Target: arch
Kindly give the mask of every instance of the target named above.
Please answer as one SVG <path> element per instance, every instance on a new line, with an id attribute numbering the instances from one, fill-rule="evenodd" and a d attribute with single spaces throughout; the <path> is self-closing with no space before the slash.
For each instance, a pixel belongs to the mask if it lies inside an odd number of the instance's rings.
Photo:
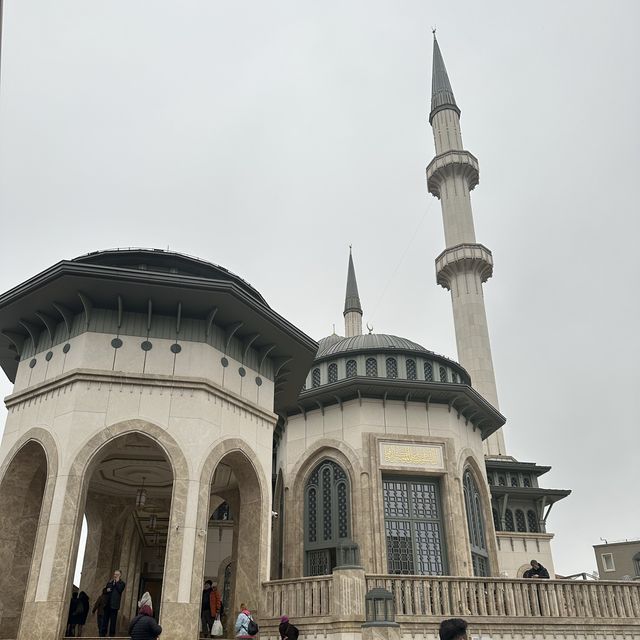
<path id="1" fill-rule="evenodd" d="M 164 555 L 164 576 L 172 569 L 170 562 L 179 553 L 175 550 L 181 548 L 182 534 L 175 525 L 177 521 L 182 522 L 182 514 L 185 508 L 185 499 L 189 478 L 189 470 L 186 458 L 176 440 L 164 429 L 147 420 L 131 419 L 109 425 L 94 435 L 84 444 L 71 463 L 67 483 L 65 499 L 76 506 L 75 513 L 68 516 L 73 532 L 71 545 L 67 548 L 60 539 L 55 554 L 61 560 L 63 555 L 67 556 L 65 563 L 68 568 L 67 576 L 52 574 L 48 593 L 63 592 L 62 602 L 69 602 L 72 583 L 73 562 L 70 562 L 77 552 L 83 516 L 87 507 L 87 501 L 89 486 L 96 470 L 103 461 L 109 447 L 114 445 L 117 440 L 132 434 L 137 434 L 147 439 L 162 453 L 171 470 L 172 484 L 169 512 L 169 524 Z M 167 602 L 174 602 L 177 595 L 178 581 L 169 580 L 162 583 L 162 594 L 160 608 Z M 118 520 L 127 517 L 130 512 L 125 504 L 118 512 L 118 504 L 114 501 L 110 508 Z M 115 541 L 107 543 L 113 546 L 113 560 L 119 562 L 122 540 L 118 537 Z M 125 624 L 127 613 L 123 611 L 118 625 Z M 132 612 L 137 599 L 133 598 L 131 602 Z"/>
<path id="2" fill-rule="evenodd" d="M 221 464 L 230 466 L 237 481 L 237 489 L 223 497 L 229 501 L 234 517 L 233 550 L 231 564 L 231 593 L 228 611 L 235 611 L 240 601 L 256 602 L 256 586 L 269 579 L 269 527 L 271 512 L 271 488 L 257 453 L 241 438 L 222 438 L 217 441 L 201 466 L 196 524 L 198 531 L 191 582 L 190 603 L 195 604 L 200 602 L 204 572 L 209 505 L 212 488 L 216 471 Z M 194 625 L 199 625 L 199 606 L 194 611 Z"/>
<path id="3" fill-rule="evenodd" d="M 328 383 L 333 383 L 338 381 L 338 367 L 336 363 L 330 363 L 328 366 Z"/>
<path id="4" fill-rule="evenodd" d="M 528 563 L 521 565 L 517 570 L 516 577 L 518 578 L 522 578 L 524 577 L 524 573 L 530 569 L 531 569 L 531 567 L 530 563 Z"/>
<path id="5" fill-rule="evenodd" d="M 0 562 L 3 570 L 0 576 L 0 638 L 16 638 L 20 627 L 31 567 L 34 563 L 36 539 L 40 526 L 48 477 L 48 462 L 45 448 L 40 441 L 32 437 L 12 449 L 3 468 L 2 478 L 0 482 L 0 528 L 2 532 L 2 544 L 0 548 Z"/>
<path id="6" fill-rule="evenodd" d="M 58 448 L 55 441 L 50 432 L 38 427 L 33 427 L 23 434 L 13 445 L 0 466 L 0 483 L 2 483 L 6 472 L 15 457 L 25 444 L 31 441 L 39 443 L 44 451 L 47 461 L 48 476 L 56 477 L 58 469 Z"/>
<path id="7" fill-rule="evenodd" d="M 425 361 L 424 364 L 424 371 L 425 381 L 429 381 L 427 382 L 433 381 L 433 364 L 429 361 Z"/>
<path id="8" fill-rule="evenodd" d="M 359 488 L 359 480 L 363 471 L 357 454 L 348 443 L 328 438 L 322 438 L 309 447 L 303 456 L 296 464 L 288 476 L 292 486 L 285 486 L 287 517 L 303 521 L 304 492 L 308 479 L 316 465 L 324 459 L 332 460 L 341 466 L 347 475 L 351 491 L 351 513 L 362 513 L 362 499 Z M 285 527 L 285 548 L 291 551 L 287 556 L 284 577 L 297 577 L 303 575 L 304 561 L 304 547 L 303 526 Z M 361 531 L 366 531 L 369 525 L 360 519 L 352 517 L 351 526 L 351 540 L 360 545 L 362 554 L 366 558 L 365 545 L 370 544 L 369 536 L 361 535 Z"/>
<path id="9" fill-rule="evenodd" d="M 320 369 L 316 367 L 316 368 L 313 369 L 311 377 L 312 381 L 312 388 L 316 388 L 320 386 L 321 384 L 321 374 Z"/>
<path id="10" fill-rule="evenodd" d="M 349 359 L 346 363 L 346 377 L 356 377 L 357 375 L 357 363 L 355 359 Z"/>
<path id="11" fill-rule="evenodd" d="M 406 374 L 408 380 L 417 380 L 417 374 L 416 361 L 412 358 L 408 358 L 406 361 Z"/>
<path id="12" fill-rule="evenodd" d="M 366 359 L 365 366 L 365 372 L 367 376 L 372 377 L 378 377 L 377 358 L 371 357 Z"/>
<path id="13" fill-rule="evenodd" d="M 386 371 L 386 377 L 391 378 L 398 378 L 398 367 L 396 358 L 392 357 L 387 357 L 385 361 Z"/>

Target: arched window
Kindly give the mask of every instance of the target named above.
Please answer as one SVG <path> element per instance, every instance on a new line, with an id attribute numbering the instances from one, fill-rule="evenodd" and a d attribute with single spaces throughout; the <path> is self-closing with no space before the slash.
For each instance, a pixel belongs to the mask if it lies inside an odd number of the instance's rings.
<path id="1" fill-rule="evenodd" d="M 398 372 L 397 361 L 395 358 L 389 357 L 386 360 L 386 376 L 389 378 L 398 378 Z"/>
<path id="2" fill-rule="evenodd" d="M 328 367 L 328 382 L 330 383 L 337 382 L 338 380 L 338 368 L 336 363 L 331 363 Z"/>
<path id="3" fill-rule="evenodd" d="M 353 377 L 357 376 L 357 364 L 355 360 L 351 359 L 346 362 L 346 376 L 349 377 Z"/>
<path id="4" fill-rule="evenodd" d="M 452 371 L 451 378 L 452 376 L 452 382 L 457 384 L 459 381 L 457 373 L 456 373 Z"/>
<path id="5" fill-rule="evenodd" d="M 515 518 L 516 528 L 518 532 L 525 532 L 527 531 L 524 512 L 520 509 L 515 510 Z"/>
<path id="6" fill-rule="evenodd" d="M 425 362 L 424 365 L 424 369 L 425 381 L 433 381 L 433 366 L 431 362 Z"/>
<path id="7" fill-rule="evenodd" d="M 510 483 L 512 487 L 517 487 L 518 485 L 518 480 L 517 476 L 513 475 L 511 475 L 510 478 Z"/>
<path id="8" fill-rule="evenodd" d="M 498 477 L 498 485 L 501 486 L 506 486 L 506 476 L 503 474 L 499 474 Z"/>
<path id="9" fill-rule="evenodd" d="M 440 365 L 439 370 L 439 380 L 442 382 L 447 382 L 447 375 L 446 368 Z"/>
<path id="10" fill-rule="evenodd" d="M 319 368 L 315 368 L 312 372 L 312 387 L 315 388 L 319 387 L 321 383 L 321 377 L 320 370 Z"/>
<path id="11" fill-rule="evenodd" d="M 464 472 L 463 481 L 463 488 L 469 535 L 474 573 L 477 576 L 489 576 L 489 571 L 488 554 L 486 540 L 484 521 L 479 490 L 470 470 L 468 469 Z"/>
<path id="12" fill-rule="evenodd" d="M 531 487 L 531 481 L 530 476 L 526 475 L 524 475 L 523 478 L 523 486 L 527 488 Z"/>
<path id="13" fill-rule="evenodd" d="M 339 543 L 350 540 L 350 491 L 348 478 L 344 470 L 336 463 L 330 460 L 324 460 L 315 467 L 307 482 L 305 490 L 305 575 L 309 576 L 330 574 L 336 564 L 336 549 Z"/>
<path id="14" fill-rule="evenodd" d="M 509 509 L 507 509 L 505 513 L 505 530 L 507 531 L 511 531 L 511 532 L 515 531 L 513 512 Z"/>
<path id="15" fill-rule="evenodd" d="M 527 510 L 527 520 L 529 531 L 535 533 L 539 532 L 539 527 L 537 515 L 534 510 Z"/>
<path id="16" fill-rule="evenodd" d="M 417 373 L 416 364 L 415 360 L 411 359 L 406 359 L 406 365 L 407 379 L 412 380 L 417 380 Z"/>
<path id="17" fill-rule="evenodd" d="M 378 375 L 377 368 L 377 360 L 374 358 L 367 358 L 366 363 L 366 375 L 371 377 L 375 377 Z"/>

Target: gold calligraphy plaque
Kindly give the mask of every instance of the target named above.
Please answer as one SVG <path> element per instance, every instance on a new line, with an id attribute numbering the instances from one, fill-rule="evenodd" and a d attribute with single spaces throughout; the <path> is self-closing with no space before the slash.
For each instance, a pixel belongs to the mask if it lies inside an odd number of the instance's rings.
<path id="1" fill-rule="evenodd" d="M 380 442 L 381 465 L 386 466 L 406 466 L 426 468 L 443 468 L 443 454 L 441 446 L 433 445 L 424 445 Z"/>

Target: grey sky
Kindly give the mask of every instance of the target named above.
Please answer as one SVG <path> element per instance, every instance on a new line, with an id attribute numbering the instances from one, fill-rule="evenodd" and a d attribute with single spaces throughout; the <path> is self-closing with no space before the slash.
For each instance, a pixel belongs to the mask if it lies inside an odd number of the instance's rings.
<path id="1" fill-rule="evenodd" d="M 494 252 L 495 271 L 485 290 L 501 409 L 508 418 L 506 445 L 514 457 L 555 467 L 543 480 L 547 486 L 574 489 L 572 496 L 555 506 L 550 519 L 557 571 L 567 573 L 595 568 L 591 545 L 605 539 L 640 537 L 640 515 L 629 499 L 640 484 L 637 405 L 640 355 L 637 240 L 639 233 L 638 202 L 640 69 L 639 2 L 428 2 L 424 0 L 328 2 L 109 0 L 6 0 L 0 97 L 0 213 L 1 219 L 0 290 L 6 290 L 61 259 L 112 246 L 166 246 L 227 266 L 257 287 L 275 309 L 316 339 L 341 328 L 348 245 L 352 243 L 365 319 L 379 331 L 408 337 L 435 351 L 456 357 L 449 295 L 435 284 L 434 259 L 444 247 L 440 203 L 426 192 L 424 169 L 435 151 L 427 119 L 430 88 L 431 26 L 435 24 L 462 118 L 464 145 L 480 159 L 481 180 L 472 197 L 478 238 Z M 10 384 L 3 378 L 0 391 L 9 394 Z"/>

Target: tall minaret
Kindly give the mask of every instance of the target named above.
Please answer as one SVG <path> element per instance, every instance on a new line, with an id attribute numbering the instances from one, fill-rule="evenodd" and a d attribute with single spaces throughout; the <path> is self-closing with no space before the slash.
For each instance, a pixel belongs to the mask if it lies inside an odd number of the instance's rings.
<path id="1" fill-rule="evenodd" d="M 497 409 L 498 402 L 482 285 L 492 275 L 493 261 L 491 252 L 476 241 L 470 197 L 470 192 L 479 182 L 479 170 L 477 158 L 463 148 L 460 124 L 460 110 L 457 106 L 434 31 L 431 111 L 429 119 L 434 135 L 436 155 L 426 169 L 428 190 L 441 201 L 446 248 L 436 259 L 437 282 L 451 292 L 458 356 L 460 363 L 468 370 L 474 388 Z M 500 430 L 485 440 L 485 454 L 492 456 L 506 454 L 503 434 Z"/>
<path id="2" fill-rule="evenodd" d="M 345 336 L 350 337 L 362 335 L 362 320 L 363 312 L 360 301 L 354 267 L 351 248 L 350 246 L 350 251 L 349 258 L 344 311 L 345 329 Z"/>

